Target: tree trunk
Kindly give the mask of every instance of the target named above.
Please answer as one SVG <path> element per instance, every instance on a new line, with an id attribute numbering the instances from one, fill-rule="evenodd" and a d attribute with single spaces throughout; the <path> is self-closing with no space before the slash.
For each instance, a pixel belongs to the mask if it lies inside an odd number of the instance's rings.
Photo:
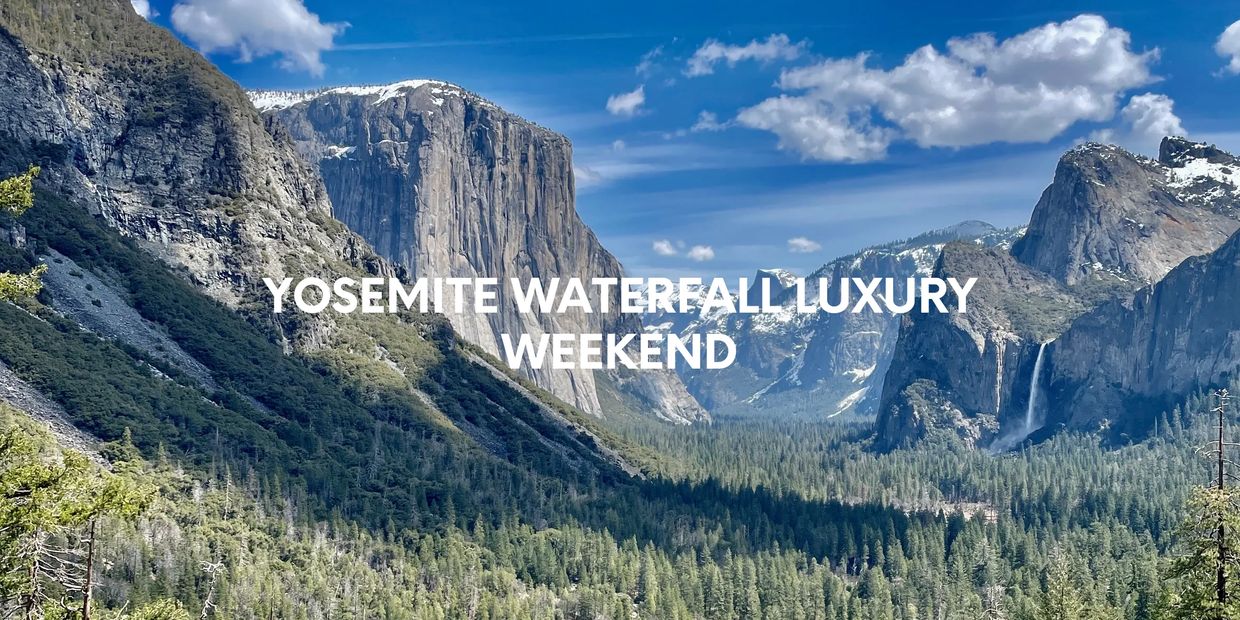
<path id="1" fill-rule="evenodd" d="M 90 620 L 90 613 L 92 600 L 93 584 L 93 563 L 95 547 L 96 518 L 91 518 L 89 528 L 89 539 L 87 543 L 87 553 L 85 569 L 85 579 L 83 590 L 82 620 Z"/>

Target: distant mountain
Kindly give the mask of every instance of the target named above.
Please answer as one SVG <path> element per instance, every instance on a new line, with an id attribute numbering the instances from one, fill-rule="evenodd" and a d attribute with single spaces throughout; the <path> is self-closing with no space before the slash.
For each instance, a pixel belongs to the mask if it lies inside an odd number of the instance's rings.
<path id="1" fill-rule="evenodd" d="M 774 415 L 796 413 L 819 416 L 834 416 L 846 413 L 872 414 L 898 331 L 899 320 L 896 316 L 867 313 L 801 314 L 795 312 L 794 275 L 781 269 L 758 270 L 752 280 L 756 296 L 764 280 L 770 280 L 772 296 L 785 308 L 783 312 L 751 315 L 659 313 L 646 317 L 647 330 L 684 334 L 713 332 L 729 334 L 737 343 L 737 360 L 731 368 L 720 370 L 680 370 L 691 393 L 711 411 L 752 412 Z M 812 288 L 806 294 L 816 295 L 816 283 L 821 277 L 833 281 L 851 277 L 863 278 L 896 277 L 901 296 L 905 277 L 929 275 L 945 243 L 963 240 L 984 247 L 1008 247 L 1021 231 L 1001 230 L 983 222 L 968 221 L 909 239 L 876 246 L 832 261 L 805 277 Z"/>
<path id="2" fill-rule="evenodd" d="M 1158 161 L 1138 156 L 1113 146 L 1088 144 L 1072 149 L 1061 158 L 1053 181 L 1036 205 L 1028 231 L 1007 254 L 954 246 L 945 249 L 935 274 L 979 277 L 967 316 L 909 315 L 902 324 L 894 360 L 885 380 L 877 427 L 877 445 L 887 448 L 905 445 L 935 431 L 954 434 L 973 444 L 1009 447 L 1033 434 L 1036 439 L 1060 427 L 1096 429 L 1099 420 L 1129 417 L 1107 427 L 1136 434 L 1150 418 L 1135 411 L 1156 409 L 1194 390 L 1217 384 L 1240 367 L 1240 359 L 1232 354 L 1231 335 L 1240 332 L 1240 313 L 1215 310 L 1215 299 L 1229 299 L 1229 253 L 1211 257 L 1240 226 L 1240 160 L 1212 146 L 1169 137 L 1162 142 Z"/>
<path id="3" fill-rule="evenodd" d="M 621 277 L 623 269 L 576 213 L 571 144 L 565 137 L 526 121 L 457 86 L 438 81 L 414 80 L 381 86 L 342 87 L 302 93 L 260 91 L 249 93 L 256 106 L 291 136 L 301 154 L 316 165 L 331 197 L 335 216 L 367 240 L 378 252 L 416 277 L 567 278 Z M 602 372 L 526 368 L 521 371 L 539 385 L 585 412 L 602 415 L 601 390 L 617 390 L 631 398 L 631 408 L 683 424 L 707 417 L 672 371 Z M 575 313 L 539 315 L 519 312 L 514 301 L 501 291 L 499 313 L 449 315 L 459 334 L 495 357 L 500 355 L 500 334 L 585 333 L 641 333 L 640 320 L 632 314 Z"/>

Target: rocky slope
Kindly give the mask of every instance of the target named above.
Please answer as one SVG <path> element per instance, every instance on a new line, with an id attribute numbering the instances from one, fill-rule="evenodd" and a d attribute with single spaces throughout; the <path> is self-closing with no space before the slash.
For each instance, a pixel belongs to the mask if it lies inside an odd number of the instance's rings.
<path id="1" fill-rule="evenodd" d="M 1039 344 L 1063 329 L 1083 309 L 1083 305 L 1059 282 L 1016 261 L 1003 249 L 980 248 L 971 244 L 952 244 L 944 248 L 933 274 L 938 277 L 979 278 L 969 297 L 967 313 L 910 313 L 901 321 L 898 343 L 882 385 L 882 399 L 876 422 L 880 448 L 898 447 L 940 428 L 952 432 L 969 444 L 987 444 L 998 435 L 1002 421 L 1023 421 L 1028 406 L 1029 383 Z"/>
<path id="2" fill-rule="evenodd" d="M 1198 309 L 1223 282 L 1187 284 L 1183 274 L 1165 288 L 1159 283 L 1180 265 L 1189 270 L 1222 245 L 1240 226 L 1240 168 L 1235 157 L 1208 145 L 1171 137 L 1163 141 L 1158 161 L 1133 155 L 1117 147 L 1089 144 L 1071 150 L 1060 160 L 1054 179 L 1034 209 L 1028 232 L 1012 247 L 1011 256 L 945 253 L 942 267 L 982 278 L 969 300 L 978 304 L 967 317 L 911 317 L 902 328 L 892 366 L 885 379 L 876 443 L 885 448 L 903 445 L 939 429 L 1001 450 L 1044 428 L 1089 427 L 1134 397 L 1167 399 L 1213 383 L 1237 363 L 1226 348 L 1210 349 L 1209 341 L 1187 341 L 1187 328 L 1211 313 Z M 1207 318 L 1201 327 L 1214 336 L 1240 329 L 1240 315 Z M 1158 291 L 1178 290 L 1185 308 L 1144 310 Z"/>
<path id="3" fill-rule="evenodd" d="M 889 364 L 899 328 L 898 316 L 866 313 L 803 315 L 795 312 L 795 292 L 790 285 L 795 276 L 781 269 L 759 270 L 751 280 L 757 292 L 763 280 L 770 280 L 772 296 L 784 305 L 781 313 L 751 315 L 657 314 L 646 318 L 650 330 L 680 333 L 726 333 L 737 342 L 737 361 L 731 368 L 715 371 L 684 369 L 680 372 L 691 392 L 706 408 L 719 411 L 834 416 L 846 413 L 872 414 L 877 405 L 882 379 Z M 963 239 L 984 247 L 1008 247 L 1020 231 L 999 230 L 983 222 L 970 221 L 905 240 L 870 248 L 832 261 L 806 276 L 814 296 L 819 278 L 835 281 L 852 277 L 860 278 L 893 277 L 902 285 L 907 277 L 930 275 L 943 245 Z"/>
<path id="4" fill-rule="evenodd" d="M 251 455 L 265 449 L 271 468 L 296 461 L 292 476 L 307 476 L 309 486 L 361 466 L 358 454 L 371 453 L 371 473 L 354 477 L 351 485 L 390 470 L 397 478 L 417 469 L 420 449 L 436 443 L 458 446 L 462 458 L 514 458 L 515 448 L 545 445 L 554 456 L 538 462 L 557 471 L 623 465 L 580 418 L 550 397 L 511 387 L 485 361 L 468 357 L 451 329 L 433 315 L 392 317 L 273 314 L 261 277 L 399 275 L 401 271 L 333 217 L 331 199 L 315 169 L 305 163 L 280 126 L 266 123 L 240 88 L 164 30 L 151 25 L 124 2 L 13 2 L 0 3 L 0 70 L 7 78 L 0 96 L 0 176 L 37 162 L 44 166 L 35 207 L 21 218 L 31 241 L 0 246 L 0 258 L 8 264 L 41 260 L 54 264 L 41 305 L 4 307 L 11 331 L 0 338 L 0 357 L 16 375 L 71 410 L 75 421 L 104 440 L 114 440 L 125 423 L 157 437 L 183 437 L 186 454 L 201 455 L 211 427 L 236 441 L 229 449 Z M 35 336 L 61 351 L 96 351 L 99 365 L 59 366 L 71 362 L 28 347 Z M 112 369 L 129 375 L 89 390 L 93 376 Z M 368 501 L 357 489 L 337 487 L 334 501 Z M 150 394 L 166 394 L 178 404 L 164 404 Z M 81 327 L 80 338 L 65 325 Z M 383 459 L 383 443 L 394 451 Z"/>
<path id="5" fill-rule="evenodd" d="M 493 277 L 502 279 L 620 277 L 623 269 L 576 214 L 571 144 L 565 137 L 530 123 L 459 87 L 437 81 L 415 80 L 383 86 L 335 88 L 307 93 L 250 92 L 255 105 L 288 130 L 305 158 L 317 163 L 338 217 L 393 262 L 407 268 L 414 277 Z M 658 417 L 678 422 L 697 420 L 705 415 L 672 372 L 642 372 L 624 376 L 577 370 L 532 369 L 522 369 L 532 380 L 584 411 L 601 414 L 598 380 L 620 384 Z M 642 330 L 638 316 L 616 314 L 584 313 L 538 315 L 518 313 L 514 300 L 501 294 L 501 312 L 493 314 L 463 313 L 448 316 L 459 333 L 492 355 L 500 355 L 500 334 L 585 333 L 637 333 Z"/>

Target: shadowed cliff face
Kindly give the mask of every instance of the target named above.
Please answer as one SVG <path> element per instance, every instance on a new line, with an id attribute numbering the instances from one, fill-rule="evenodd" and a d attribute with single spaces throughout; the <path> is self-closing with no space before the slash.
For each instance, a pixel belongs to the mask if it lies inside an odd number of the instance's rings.
<path id="1" fill-rule="evenodd" d="M 1054 422 L 1090 430 L 1104 426 L 1136 436 L 1146 433 L 1154 416 L 1191 391 L 1223 384 L 1240 369 L 1240 258 L 1240 233 L 1210 255 L 1189 258 L 1156 284 L 1138 290 L 1133 298 L 1107 303 L 1077 320 L 1048 350 L 1054 365 L 1047 382 Z"/>
<path id="2" fill-rule="evenodd" d="M 317 164 L 332 199 L 336 217 L 370 241 L 384 256 L 407 268 L 416 277 L 491 277 L 500 279 L 620 277 L 624 270 L 576 214 L 571 145 L 566 138 L 511 114 L 456 86 L 434 81 L 413 81 L 378 87 L 347 87 L 312 93 L 251 93 L 252 99 L 290 132 L 304 156 Z M 586 412 L 601 414 L 597 380 L 620 383 L 660 417 L 683 423 L 705 415 L 672 372 L 642 372 L 625 378 L 586 370 L 522 369 L 540 385 Z M 508 295 L 501 293 L 498 314 L 456 313 L 449 317 L 462 336 L 494 355 L 501 355 L 500 334 L 585 333 L 641 333 L 639 317 L 614 313 L 522 314 Z"/>
<path id="3" fill-rule="evenodd" d="M 1216 383 L 1240 366 L 1233 335 L 1240 332 L 1240 312 L 1219 310 L 1234 287 L 1234 240 L 1218 250 L 1240 226 L 1240 168 L 1235 157 L 1208 145 L 1168 137 L 1161 146 L 1159 161 L 1135 156 L 1117 147 L 1087 144 L 1066 153 L 1034 211 L 1028 231 L 1007 256 L 944 251 L 943 274 L 981 278 L 971 297 L 971 317 L 914 316 L 905 321 L 885 383 L 877 430 L 880 447 L 900 446 L 940 429 L 982 444 L 995 437 L 1019 438 L 1033 429 L 1025 428 L 1034 381 L 1044 395 L 1035 412 L 1044 435 L 1058 428 L 1095 428 L 1100 420 L 1130 415 L 1123 432 L 1143 432 L 1135 403 L 1152 410 L 1193 390 Z M 1034 378 L 1037 354 L 1046 342 L 1044 372 Z"/>

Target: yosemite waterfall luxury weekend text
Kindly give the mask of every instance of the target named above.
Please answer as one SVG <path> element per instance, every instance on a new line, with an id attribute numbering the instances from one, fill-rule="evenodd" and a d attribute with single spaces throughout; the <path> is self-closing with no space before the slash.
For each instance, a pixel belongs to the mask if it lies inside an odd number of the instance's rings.
<path id="1" fill-rule="evenodd" d="M 282 313 L 290 299 L 297 310 L 314 315 L 323 312 L 382 314 L 412 310 L 453 314 L 493 314 L 510 305 L 525 314 L 642 314 L 659 312 L 706 315 L 721 312 L 729 314 L 776 314 L 791 318 L 798 314 L 833 313 L 964 313 L 976 278 L 965 279 L 928 277 L 886 278 L 796 279 L 773 290 L 771 279 L 737 278 L 733 287 L 725 278 L 581 278 L 515 279 L 448 277 L 418 278 L 409 285 L 395 278 L 341 278 L 331 281 L 311 276 L 294 283 L 293 278 L 262 279 L 272 295 L 273 312 Z M 515 369 L 526 365 L 537 367 L 598 369 L 622 367 L 636 369 L 675 368 L 681 363 L 691 368 L 725 368 L 735 360 L 735 344 L 728 335 L 711 333 L 682 336 L 671 334 L 542 333 L 538 334 L 500 334 L 507 365 Z"/>

